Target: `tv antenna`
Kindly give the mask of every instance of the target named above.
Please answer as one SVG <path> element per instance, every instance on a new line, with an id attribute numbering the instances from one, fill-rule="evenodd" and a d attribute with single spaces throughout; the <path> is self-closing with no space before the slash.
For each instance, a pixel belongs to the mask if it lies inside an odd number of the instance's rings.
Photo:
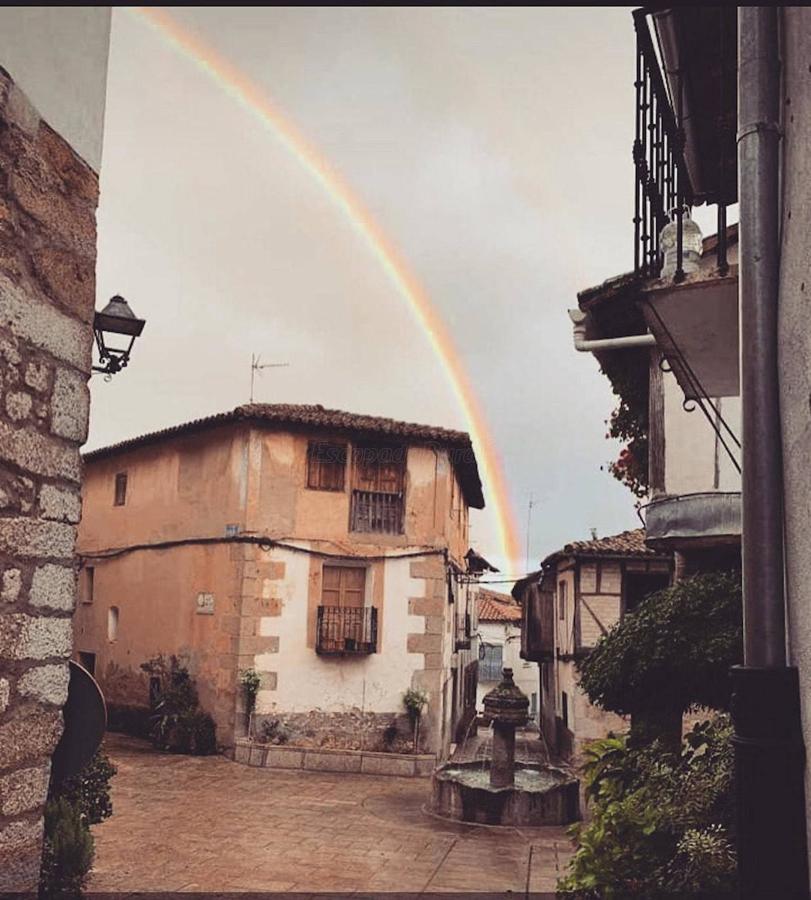
<path id="1" fill-rule="evenodd" d="M 255 377 L 258 372 L 261 376 L 261 370 L 268 368 L 274 368 L 289 367 L 290 363 L 261 363 L 261 357 L 252 353 L 251 372 L 250 403 L 253 403 L 254 397 L 254 393 Z"/>

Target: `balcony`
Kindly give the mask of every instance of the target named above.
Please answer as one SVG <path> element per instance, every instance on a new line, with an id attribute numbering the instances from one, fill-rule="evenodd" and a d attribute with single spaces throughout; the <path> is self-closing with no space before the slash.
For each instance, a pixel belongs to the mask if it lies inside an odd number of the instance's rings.
<path id="1" fill-rule="evenodd" d="M 672 280 L 677 283 L 685 279 L 685 210 L 702 203 L 717 204 L 717 240 L 714 247 L 719 275 L 727 275 L 727 207 L 737 200 L 736 120 L 737 116 L 736 83 L 736 8 L 729 7 L 665 9 L 651 14 L 644 8 L 633 13 L 637 40 L 636 91 L 636 129 L 633 151 L 635 173 L 634 272 L 644 278 L 659 278 L 663 267 L 662 230 L 672 222 L 675 226 Z M 651 21 L 655 28 L 655 39 L 651 32 Z"/>
<path id="2" fill-rule="evenodd" d="M 350 531 L 357 532 L 392 534 L 403 534 L 403 493 L 389 493 L 359 490 L 353 490 L 352 495 L 350 517 Z"/>
<path id="3" fill-rule="evenodd" d="M 463 622 L 459 623 L 462 627 L 458 627 L 455 643 L 455 651 L 471 649 L 473 632 L 472 618 L 470 612 L 465 612 Z"/>
<path id="4" fill-rule="evenodd" d="M 369 606 L 365 607 L 348 607 L 318 606 L 317 614 L 316 652 L 321 655 L 364 655 L 377 652 L 377 608 Z"/>

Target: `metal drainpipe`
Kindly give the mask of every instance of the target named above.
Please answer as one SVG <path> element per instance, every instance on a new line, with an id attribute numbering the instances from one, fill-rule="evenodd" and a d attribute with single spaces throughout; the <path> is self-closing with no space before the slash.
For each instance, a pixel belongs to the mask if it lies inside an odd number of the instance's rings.
<path id="1" fill-rule="evenodd" d="M 780 81 L 777 7 L 740 7 L 738 12 L 739 110 L 738 151 L 740 218 L 739 300 L 743 426 L 742 452 L 744 665 L 732 670 L 739 871 L 742 898 L 808 897 L 803 748 L 797 670 L 786 665 L 782 459 L 777 352 L 777 322 L 779 283 L 779 143 Z"/>
<path id="2" fill-rule="evenodd" d="M 586 340 L 586 324 L 587 314 L 578 309 L 569 310 L 569 315 L 573 323 L 573 336 L 575 350 L 582 352 L 591 352 L 599 350 L 609 350 L 645 347 L 656 347 L 656 338 L 651 334 L 634 335 L 612 338 Z"/>

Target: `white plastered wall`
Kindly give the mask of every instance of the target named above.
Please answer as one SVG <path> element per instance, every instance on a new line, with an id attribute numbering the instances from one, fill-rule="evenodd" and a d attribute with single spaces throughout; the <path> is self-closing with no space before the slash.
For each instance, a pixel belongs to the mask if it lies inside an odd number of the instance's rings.
<path id="1" fill-rule="evenodd" d="M 698 407 L 687 413 L 683 407 L 684 395 L 673 374 L 665 373 L 663 377 L 664 395 L 665 467 L 665 487 L 667 495 L 677 495 L 711 491 L 740 491 L 740 476 L 717 437 L 711 425 Z M 714 398 L 713 402 L 732 431 L 740 438 L 741 397 Z M 725 430 L 720 426 L 725 439 L 734 452 L 739 452 Z"/>
<path id="2" fill-rule="evenodd" d="M 279 637 L 279 652 L 256 654 L 255 667 L 258 672 L 277 672 L 276 690 L 260 690 L 257 699 L 257 713 L 322 711 L 340 712 L 355 708 L 370 712 L 402 712 L 402 695 L 412 685 L 412 672 L 423 668 L 423 654 L 407 652 L 407 634 L 423 633 L 424 619 L 408 613 L 408 599 L 423 596 L 426 581 L 409 576 L 412 559 L 390 560 L 385 563 L 384 592 L 378 652 L 367 656 L 323 657 L 307 644 L 308 585 L 310 570 L 310 557 L 305 553 L 298 553 L 276 548 L 268 558 L 285 563 L 285 579 L 274 583 L 274 592 L 282 598 L 281 614 L 260 619 L 260 635 Z"/>

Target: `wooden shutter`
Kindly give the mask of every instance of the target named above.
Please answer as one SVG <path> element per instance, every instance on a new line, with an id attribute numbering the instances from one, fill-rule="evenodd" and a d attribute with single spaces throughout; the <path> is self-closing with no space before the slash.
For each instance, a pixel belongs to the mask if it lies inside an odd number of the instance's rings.
<path id="1" fill-rule="evenodd" d="M 328 443 L 312 441 L 308 446 L 308 488 L 319 490 L 344 491 L 347 444 Z"/>
<path id="2" fill-rule="evenodd" d="M 365 582 L 366 572 L 365 568 L 356 566 L 343 566 L 325 565 L 323 569 L 322 582 L 322 606 L 360 608 L 364 607 L 365 595 Z"/>

